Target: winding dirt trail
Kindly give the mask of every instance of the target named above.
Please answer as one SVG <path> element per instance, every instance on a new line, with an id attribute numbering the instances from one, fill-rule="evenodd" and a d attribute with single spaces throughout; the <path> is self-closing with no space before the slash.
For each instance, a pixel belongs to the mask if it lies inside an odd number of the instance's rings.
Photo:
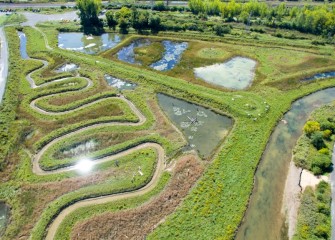
<path id="1" fill-rule="evenodd" d="M 102 162 L 112 161 L 116 159 L 127 155 L 139 150 L 147 148 L 154 148 L 156 151 L 158 156 L 156 168 L 152 178 L 148 184 L 141 188 L 134 191 L 91 198 L 79 201 L 62 210 L 50 224 L 46 234 L 46 239 L 53 240 L 57 231 L 57 230 L 62 222 L 67 216 L 78 208 L 85 207 L 92 205 L 102 204 L 113 201 L 142 195 L 147 193 L 157 186 L 159 178 L 164 170 L 165 166 L 164 162 L 165 158 L 165 150 L 158 144 L 149 142 L 141 144 L 117 154 L 112 155 L 100 158 L 94 161 L 94 164 L 104 163 Z M 76 170 L 75 166 L 60 168 L 55 170 L 47 171 L 44 170 L 40 167 L 39 162 L 44 153 L 52 146 L 68 138 L 84 131 L 106 126 L 139 126 L 146 122 L 146 117 L 138 110 L 134 104 L 122 95 L 117 97 L 108 97 L 90 102 L 75 109 L 58 112 L 53 112 L 40 108 L 36 105 L 36 101 L 42 100 L 44 98 L 59 94 L 57 93 L 41 97 L 34 100 L 30 103 L 30 107 L 37 112 L 47 115 L 61 115 L 71 113 L 109 99 L 119 99 L 125 102 L 139 119 L 137 122 L 117 122 L 99 123 L 77 129 L 54 139 L 43 147 L 38 153 L 32 156 L 33 172 L 37 175 L 45 175 L 61 173 Z M 42 62 L 43 66 L 33 71 L 26 76 L 27 81 L 29 82 L 32 89 L 45 87 L 52 83 L 64 81 L 73 78 L 81 78 L 87 80 L 87 85 L 78 91 L 82 91 L 93 86 L 91 79 L 80 76 L 70 77 L 58 79 L 39 85 L 37 85 L 32 77 L 33 73 L 47 67 L 49 62 L 39 59 L 34 59 Z M 47 47 L 50 51 L 52 49 L 48 44 L 45 34 L 37 28 L 36 28 L 43 36 Z"/>

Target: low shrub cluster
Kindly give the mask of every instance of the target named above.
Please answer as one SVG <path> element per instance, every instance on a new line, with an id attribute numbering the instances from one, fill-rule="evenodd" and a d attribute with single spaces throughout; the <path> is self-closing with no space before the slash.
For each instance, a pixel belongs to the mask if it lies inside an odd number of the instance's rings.
<path id="1" fill-rule="evenodd" d="M 307 239 L 330 239 L 331 235 L 331 192 L 330 185 L 322 180 L 317 186 L 315 191 L 310 187 L 306 188 L 302 195 L 300 209 L 299 207 L 298 218 L 297 229 L 295 234 L 292 240 Z"/>
<path id="2" fill-rule="evenodd" d="M 293 160 L 298 167 L 312 171 L 316 175 L 320 175 L 328 172 L 332 170 L 331 156 L 334 139 L 335 127 L 334 115 L 333 111 L 335 110 L 334 104 L 329 106 L 325 106 L 318 110 L 312 115 L 312 119 L 306 122 L 304 126 L 304 133 L 298 140 L 295 148 L 293 152 L 294 153 Z"/>

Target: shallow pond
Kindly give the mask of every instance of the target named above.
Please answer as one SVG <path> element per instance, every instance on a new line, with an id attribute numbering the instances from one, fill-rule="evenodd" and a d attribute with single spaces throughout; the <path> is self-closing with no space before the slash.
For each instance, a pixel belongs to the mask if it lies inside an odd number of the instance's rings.
<path id="1" fill-rule="evenodd" d="M 111 48 L 115 46 L 123 40 L 124 36 L 119 34 L 109 33 L 105 33 L 99 36 L 88 36 L 81 33 L 72 32 L 70 33 L 58 33 L 58 47 L 64 49 L 76 51 L 85 53 L 90 54 L 95 54 L 100 52 Z"/>
<path id="2" fill-rule="evenodd" d="M 74 146 L 71 148 L 66 150 L 62 150 L 62 153 L 67 157 L 72 157 L 80 155 L 85 155 L 89 153 L 95 149 L 98 144 L 98 142 L 94 140 L 90 140 L 85 142 L 84 142 L 78 145 Z"/>
<path id="3" fill-rule="evenodd" d="M 71 63 L 67 64 L 65 64 L 55 70 L 56 73 L 69 72 L 75 71 L 75 70 L 79 69 L 79 66 L 75 64 Z"/>
<path id="4" fill-rule="evenodd" d="M 0 237 L 3 232 L 6 226 L 8 220 L 9 214 L 9 209 L 7 205 L 3 202 L 0 202 Z"/>
<path id="5" fill-rule="evenodd" d="M 303 81 L 308 81 L 322 79 L 330 78 L 335 77 L 335 71 L 333 72 L 327 72 L 315 74 L 314 76 L 303 79 Z"/>
<path id="6" fill-rule="evenodd" d="M 146 39 L 137 39 L 132 42 L 132 43 L 125 47 L 124 47 L 118 51 L 117 56 L 119 60 L 129 63 L 134 64 L 141 64 L 141 63 L 135 60 L 135 54 L 134 50 L 135 48 L 147 46 L 151 44 L 150 40 Z"/>
<path id="7" fill-rule="evenodd" d="M 331 102 L 335 99 L 335 88 L 329 88 L 309 95 L 293 103 L 290 111 L 285 114 L 283 118 L 287 123 L 281 121 L 274 130 L 270 138 L 266 149 L 263 154 L 260 164 L 255 175 L 255 185 L 248 209 L 243 223 L 238 231 L 236 239 L 240 240 L 268 239 L 266 240 L 277 239 L 287 239 L 287 231 L 284 224 L 285 218 L 281 213 L 282 201 L 286 178 L 290 161 L 292 156 L 292 152 L 297 140 L 302 133 L 302 128 L 308 117 L 313 110 Z"/>
<path id="8" fill-rule="evenodd" d="M 224 63 L 220 63 L 204 67 L 195 68 L 194 72 L 197 77 L 202 79 L 209 83 L 221 86 L 226 88 L 239 90 L 247 88 L 251 83 L 254 79 L 255 73 L 254 73 L 257 62 L 251 59 L 246 58 L 242 57 L 235 57 L 230 60 Z"/>
<path id="9" fill-rule="evenodd" d="M 20 52 L 22 59 L 28 59 L 29 57 L 27 53 L 26 47 L 27 43 L 27 39 L 25 34 L 19 30 L 18 35 L 20 39 Z"/>
<path id="10" fill-rule="evenodd" d="M 107 81 L 109 85 L 116 88 L 120 90 L 134 90 L 136 88 L 137 84 L 136 84 L 126 81 L 113 77 L 109 75 L 105 74 L 104 76 L 106 81 Z"/>
<path id="11" fill-rule="evenodd" d="M 164 71 L 169 70 L 174 68 L 175 66 L 179 61 L 183 52 L 187 49 L 188 45 L 188 43 L 187 42 L 183 42 L 179 43 L 166 40 L 161 43 L 164 45 L 165 51 L 163 57 L 158 61 L 150 65 L 153 69 L 160 71 Z"/>
<path id="12" fill-rule="evenodd" d="M 175 126 L 176 126 L 181 130 L 189 144 L 189 148 L 197 150 L 201 156 L 208 157 L 217 146 L 222 139 L 227 135 L 233 123 L 232 119 L 214 112 L 206 108 L 178 99 L 162 94 L 158 94 L 158 102 L 162 109 Z"/>

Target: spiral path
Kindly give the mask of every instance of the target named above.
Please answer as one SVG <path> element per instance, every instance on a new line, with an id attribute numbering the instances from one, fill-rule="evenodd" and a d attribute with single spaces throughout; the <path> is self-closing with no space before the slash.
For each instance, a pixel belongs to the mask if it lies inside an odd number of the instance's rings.
<path id="1" fill-rule="evenodd" d="M 165 168 L 164 162 L 165 158 L 165 151 L 158 143 L 146 143 L 140 144 L 117 154 L 100 158 L 94 161 L 94 164 L 97 164 L 114 160 L 145 148 L 152 148 L 156 150 L 158 158 L 156 167 L 152 178 L 148 184 L 141 188 L 131 192 L 107 195 L 106 196 L 91 198 L 79 201 L 62 210 L 51 223 L 46 234 L 46 239 L 54 239 L 56 233 L 59 226 L 66 216 L 77 209 L 83 207 L 110 202 L 121 199 L 142 195 L 147 193 L 156 187 L 160 177 Z M 54 139 L 43 147 L 39 152 L 32 156 L 33 172 L 37 175 L 45 175 L 61 173 L 75 170 L 75 166 L 59 168 L 55 170 L 45 171 L 40 167 L 39 162 L 44 153 L 52 146 L 70 137 L 87 130 L 108 126 L 139 126 L 146 122 L 146 117 L 138 110 L 134 104 L 122 95 L 115 97 L 108 97 L 85 104 L 75 109 L 58 112 L 49 111 L 39 108 L 36 104 L 36 102 L 44 98 L 60 94 L 58 93 L 41 97 L 34 100 L 30 103 L 30 107 L 34 110 L 42 114 L 49 115 L 64 115 L 87 107 L 102 101 L 105 101 L 109 99 L 119 99 L 126 103 L 138 118 L 138 122 L 119 122 L 99 123 L 84 127 L 63 135 Z M 82 91 L 93 86 L 91 79 L 78 75 L 75 77 L 69 77 L 57 79 L 37 86 L 32 76 L 35 72 L 47 67 L 49 62 L 39 59 L 34 59 L 42 62 L 43 66 L 33 71 L 26 76 L 26 78 L 32 89 L 46 87 L 52 83 L 65 81 L 74 78 L 80 78 L 87 81 L 87 86 L 77 91 Z M 43 34 L 45 41 L 47 40 L 45 34 L 38 29 L 34 28 Z M 46 45 L 49 50 L 53 49 L 45 42 Z"/>

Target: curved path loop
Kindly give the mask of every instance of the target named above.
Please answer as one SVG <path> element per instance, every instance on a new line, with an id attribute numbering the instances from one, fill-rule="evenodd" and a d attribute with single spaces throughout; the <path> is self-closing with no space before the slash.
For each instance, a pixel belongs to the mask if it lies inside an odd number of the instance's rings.
<path id="1" fill-rule="evenodd" d="M 122 193 L 109 195 L 82 200 L 75 203 L 62 210 L 50 224 L 46 234 L 46 239 L 53 240 L 58 228 L 61 223 L 67 215 L 79 208 L 97 204 L 101 204 L 121 199 L 142 195 L 150 191 L 157 186 L 159 178 L 164 170 L 165 166 L 164 162 L 165 158 L 165 151 L 158 143 L 143 143 L 117 154 L 100 158 L 92 162 L 96 164 L 114 160 L 145 148 L 153 148 L 156 150 L 158 157 L 156 168 L 152 178 L 148 184 L 141 188 L 131 192 Z M 54 139 L 46 145 L 36 154 L 32 156 L 33 172 L 38 175 L 46 175 L 72 171 L 76 170 L 76 166 L 65 167 L 54 170 L 48 171 L 41 169 L 39 162 L 44 153 L 53 145 L 81 132 L 91 129 L 93 129 L 105 126 L 138 126 L 143 124 L 146 120 L 145 116 L 138 110 L 134 104 L 123 96 L 115 97 L 109 97 L 91 102 L 83 105 L 75 109 L 61 112 L 52 112 L 39 108 L 35 102 L 44 98 L 59 94 L 57 93 L 41 97 L 34 100 L 30 103 L 31 108 L 40 113 L 48 115 L 60 115 L 70 113 L 105 100 L 115 98 L 122 100 L 127 104 L 138 118 L 139 122 L 119 122 L 99 123 L 78 129 Z M 87 85 L 79 91 L 89 88 L 93 85 L 92 81 L 88 78 L 79 76 L 57 79 L 37 86 L 32 76 L 33 73 L 47 67 L 49 62 L 39 59 L 34 59 L 42 62 L 43 66 L 33 71 L 26 76 L 27 79 L 33 89 L 47 86 L 55 82 L 59 82 L 67 80 L 71 78 L 81 78 L 87 80 Z M 50 51 L 51 49 L 46 42 L 47 47 Z M 44 40 L 47 40 L 43 32 Z M 37 30 L 41 32 L 38 28 Z"/>

